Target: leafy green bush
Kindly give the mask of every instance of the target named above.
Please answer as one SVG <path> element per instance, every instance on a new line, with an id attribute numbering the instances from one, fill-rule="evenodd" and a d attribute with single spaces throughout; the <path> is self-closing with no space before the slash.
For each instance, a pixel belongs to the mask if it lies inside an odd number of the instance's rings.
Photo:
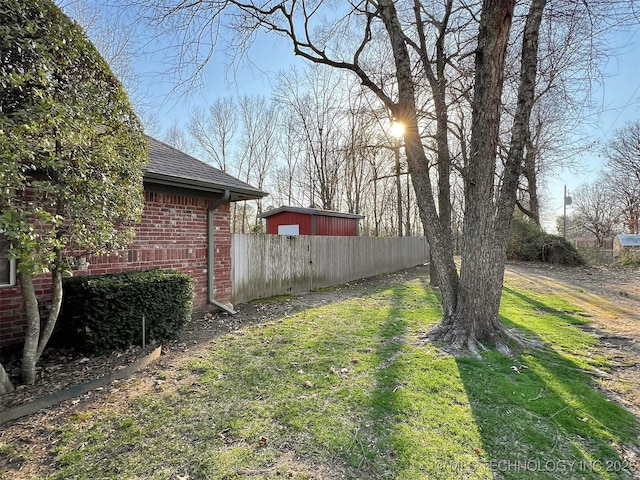
<path id="1" fill-rule="evenodd" d="M 39 295 L 28 278 L 48 270 L 52 273 L 53 303 L 47 306 L 53 314 L 42 320 L 36 307 L 28 309 L 22 368 L 23 383 L 30 384 L 35 381 L 37 359 L 49 340 L 49 335 L 57 319 L 64 263 L 59 252 L 89 252 L 104 254 L 117 251 L 131 243 L 143 209 L 143 167 L 148 161 L 147 145 L 142 124 L 133 110 L 121 83 L 78 24 L 62 12 L 54 0 L 1 0 L 0 6 L 0 229 L 11 243 L 11 253 L 23 278 L 21 289 L 26 299 Z"/>
<path id="2" fill-rule="evenodd" d="M 520 219 L 514 219 L 512 225 L 510 239 L 507 248 L 507 258 L 510 260 L 533 261 L 540 261 L 549 263 L 569 265 L 584 265 L 583 260 L 574 246 L 562 237 L 548 234 L 541 230 L 536 224 Z"/>
<path id="3" fill-rule="evenodd" d="M 144 316 L 146 337 L 147 341 L 175 338 L 181 327 L 190 319 L 193 301 L 193 281 L 191 277 L 178 271 L 154 269 L 146 271 L 137 271 L 106 275 L 72 277 L 64 280 L 64 299 L 56 337 L 56 344 L 62 342 L 67 346 L 72 345 L 89 353 L 99 354 L 128 347 L 134 344 L 142 344 L 142 321 Z"/>

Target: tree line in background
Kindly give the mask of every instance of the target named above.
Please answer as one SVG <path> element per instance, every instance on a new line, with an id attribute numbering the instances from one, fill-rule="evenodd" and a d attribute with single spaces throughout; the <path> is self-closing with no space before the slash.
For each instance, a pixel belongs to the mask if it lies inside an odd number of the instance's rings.
<path id="1" fill-rule="evenodd" d="M 567 235 L 572 238 L 583 237 L 594 238 L 598 247 L 605 247 L 605 241 L 620 233 L 640 234 L 640 119 L 615 132 L 613 139 L 604 148 L 602 153 L 606 159 L 606 165 L 592 182 L 586 183 L 576 189 L 572 196 L 571 214 L 567 220 Z M 564 231 L 564 218 L 560 217 L 557 221 L 559 231 Z"/>
<path id="2" fill-rule="evenodd" d="M 220 117 L 216 108 L 193 114 L 188 126 L 189 136 L 208 159 L 264 190 L 270 185 L 277 201 L 370 214 L 370 208 L 381 209 L 366 229 L 381 234 L 380 226 L 401 232 L 404 212 L 411 218 L 411 191 L 404 203 L 398 143 L 382 133 L 391 121 L 405 125 L 401 146 L 421 226 L 431 245 L 432 261 L 442 297 L 443 321 L 429 334 L 432 339 L 479 356 L 486 344 L 508 353 L 513 345 L 526 346 L 529 342 L 500 323 L 498 315 L 510 227 L 516 208 L 536 225 L 540 224 L 540 178 L 556 164 L 571 158 L 573 147 L 566 139 L 578 122 L 591 83 L 597 75 L 605 31 L 635 21 L 633 2 L 602 1 L 492 0 L 469 2 L 462 0 L 366 0 L 356 3 L 277 1 L 205 1 L 135 0 L 121 3 L 121 7 L 142 21 L 146 21 L 175 44 L 177 56 L 167 60 L 179 75 L 184 68 L 190 71 L 181 84 L 192 84 L 220 47 L 234 57 L 245 55 L 259 32 L 284 37 L 296 55 L 308 61 L 309 71 L 285 73 L 279 80 L 271 101 L 243 98 L 234 101 L 232 120 Z M 454 261 L 454 235 L 462 225 L 460 271 Z M 249 216 L 246 206 L 234 215 L 234 224 L 245 231 Z M 225 134 L 239 131 L 235 146 L 228 137 L 216 137 L 216 123 Z M 265 206 L 257 203 L 256 214 Z"/>
<path id="3" fill-rule="evenodd" d="M 194 109 L 186 120 L 162 132 L 154 114 L 145 101 L 141 82 L 131 73 L 135 30 L 113 15 L 105 22 L 102 7 L 89 0 L 60 0 L 60 4 L 85 27 L 116 72 L 120 71 L 150 134 L 270 193 L 267 199 L 235 206 L 232 227 L 236 232 L 262 231 L 256 215 L 267 209 L 284 205 L 321 208 L 363 214 L 362 235 L 379 236 L 424 234 L 402 140 L 398 141 L 391 132 L 394 116 L 373 92 L 347 71 L 316 64 L 279 73 L 270 97 L 245 96 L 238 98 L 213 96 L 210 104 Z M 521 212 L 540 227 L 545 181 L 553 172 L 573 164 L 576 154 L 586 149 L 590 139 L 573 136 L 581 122 L 580 110 L 588 100 L 588 84 L 598 77 L 597 63 L 604 50 L 599 38 L 605 23 L 595 7 L 588 13 L 564 4 L 547 8 L 548 25 L 542 27 L 540 45 L 541 51 L 534 101 L 525 140 L 526 146 L 516 204 Z M 425 9 L 434 9 L 421 27 L 437 41 L 428 59 L 433 65 L 424 70 L 418 108 L 420 135 L 433 170 L 434 190 L 452 192 L 447 199 L 442 198 L 443 210 L 456 240 L 461 234 L 464 209 L 464 168 L 469 159 L 474 28 L 478 27 L 470 4 L 445 1 L 430 3 Z M 510 48 L 503 121 L 498 153 L 503 165 L 506 159 L 508 139 L 516 107 L 518 51 Z M 381 43 L 368 61 L 383 73 L 391 64 L 389 54 Z M 524 27 L 524 8 L 514 19 L 518 28 Z M 189 45 L 180 45 L 183 53 Z M 502 175 L 499 165 L 497 182 Z M 184 58 L 174 63 L 185 64 Z"/>
<path id="4" fill-rule="evenodd" d="M 366 215 L 361 224 L 361 234 L 374 236 L 423 235 L 415 203 L 414 194 L 407 176 L 407 165 L 401 147 L 402 139 L 393 135 L 390 115 L 356 83 L 344 75 L 319 66 L 312 66 L 304 70 L 294 69 L 280 74 L 271 100 L 261 96 L 226 97 L 215 99 L 209 107 L 193 109 L 184 129 L 174 124 L 163 137 L 165 141 L 271 194 L 267 199 L 235 205 L 232 228 L 236 232 L 246 233 L 261 230 L 262 226 L 255 216 L 266 210 L 284 205 L 332 210 Z"/>

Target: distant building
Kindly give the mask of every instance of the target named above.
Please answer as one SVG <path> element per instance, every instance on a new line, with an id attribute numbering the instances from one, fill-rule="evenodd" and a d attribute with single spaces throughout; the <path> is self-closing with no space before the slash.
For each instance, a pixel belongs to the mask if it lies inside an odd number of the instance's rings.
<path id="1" fill-rule="evenodd" d="M 614 257 L 619 257 L 625 253 L 632 251 L 636 253 L 640 253 L 640 234 L 620 234 L 615 237 L 613 243 L 613 249 Z"/>
<path id="2" fill-rule="evenodd" d="M 580 236 L 572 239 L 573 243 L 577 248 L 590 249 L 596 249 L 601 248 L 605 250 L 612 250 L 613 246 L 613 237 L 608 236 L 603 238 L 600 240 L 594 236 Z"/>
<path id="3" fill-rule="evenodd" d="M 359 220 L 364 219 L 364 215 L 342 213 L 334 211 L 284 206 L 259 214 L 258 218 L 266 218 L 266 230 L 267 234 L 300 235 L 339 236 L 357 236 L 359 232 Z"/>

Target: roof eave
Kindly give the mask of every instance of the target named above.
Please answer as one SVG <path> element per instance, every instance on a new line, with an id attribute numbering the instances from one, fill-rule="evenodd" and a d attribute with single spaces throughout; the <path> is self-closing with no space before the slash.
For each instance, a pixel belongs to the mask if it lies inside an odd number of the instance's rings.
<path id="1" fill-rule="evenodd" d="M 250 190 L 226 185 L 222 185 L 204 181 L 188 179 L 152 172 L 144 171 L 144 181 L 149 183 L 177 188 L 192 190 L 203 192 L 221 194 L 228 190 L 231 194 L 230 201 L 234 201 L 251 200 L 266 197 L 268 193 L 258 190 Z"/>

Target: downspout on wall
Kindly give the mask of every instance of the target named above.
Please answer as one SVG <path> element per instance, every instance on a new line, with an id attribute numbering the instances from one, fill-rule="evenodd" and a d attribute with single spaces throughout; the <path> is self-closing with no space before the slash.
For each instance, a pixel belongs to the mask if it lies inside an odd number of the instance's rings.
<path id="1" fill-rule="evenodd" d="M 214 255 L 215 251 L 214 240 L 214 211 L 221 205 L 229 200 L 230 196 L 230 190 L 225 190 L 221 198 L 215 200 L 208 208 L 207 214 L 208 218 L 208 236 L 207 240 L 208 256 L 208 264 L 207 268 L 208 278 L 208 302 L 233 316 L 238 312 L 228 305 L 223 304 L 215 300 L 214 295 L 214 283 L 215 279 L 214 264 Z"/>

